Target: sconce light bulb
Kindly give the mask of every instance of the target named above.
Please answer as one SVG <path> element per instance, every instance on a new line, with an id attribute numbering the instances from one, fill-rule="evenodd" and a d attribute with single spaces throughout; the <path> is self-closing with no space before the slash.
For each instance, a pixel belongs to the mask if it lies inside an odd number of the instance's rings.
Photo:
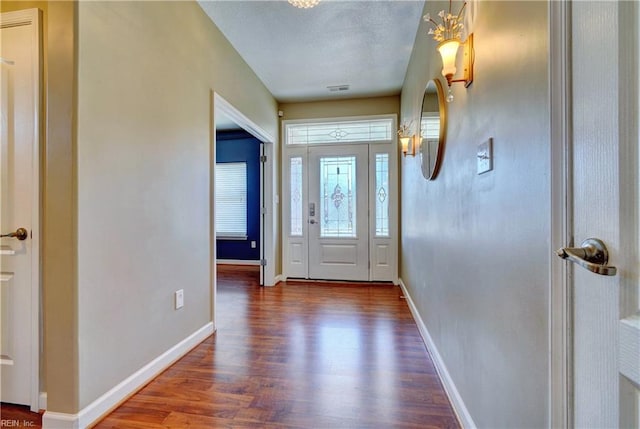
<path id="1" fill-rule="evenodd" d="M 442 71 L 442 75 L 447 77 L 448 82 L 450 79 L 447 75 L 450 75 L 452 79 L 456 72 L 456 58 L 459 46 L 460 46 L 460 39 L 447 39 L 438 44 L 437 48 L 442 58 L 443 67 Z"/>
<path id="2" fill-rule="evenodd" d="M 409 145 L 410 137 L 402 136 L 404 137 L 400 137 L 400 140 L 403 154 L 404 154 L 405 157 L 409 151 Z"/>
<path id="3" fill-rule="evenodd" d="M 450 103 L 454 100 L 454 97 L 451 89 L 450 86 L 447 93 L 446 100 L 449 104 Z"/>

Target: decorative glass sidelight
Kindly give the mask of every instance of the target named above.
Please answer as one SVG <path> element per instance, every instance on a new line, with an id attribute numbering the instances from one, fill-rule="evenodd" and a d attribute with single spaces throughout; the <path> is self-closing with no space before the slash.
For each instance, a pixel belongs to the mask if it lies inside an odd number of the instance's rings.
<path id="1" fill-rule="evenodd" d="M 375 198 L 375 235 L 378 237 L 389 237 L 389 154 L 385 153 L 377 153 L 375 157 L 375 169 L 376 173 L 375 182 L 376 189 Z"/>
<path id="2" fill-rule="evenodd" d="M 320 212 L 321 216 L 320 227 L 320 236 L 325 238 L 356 237 L 356 156 L 345 156 L 343 157 L 321 157 L 320 162 Z"/>
<path id="3" fill-rule="evenodd" d="M 290 204 L 291 209 L 290 218 L 290 236 L 302 236 L 303 214 L 302 189 L 303 185 L 302 170 L 302 157 L 292 157 L 290 160 L 290 189 L 291 187 Z"/>

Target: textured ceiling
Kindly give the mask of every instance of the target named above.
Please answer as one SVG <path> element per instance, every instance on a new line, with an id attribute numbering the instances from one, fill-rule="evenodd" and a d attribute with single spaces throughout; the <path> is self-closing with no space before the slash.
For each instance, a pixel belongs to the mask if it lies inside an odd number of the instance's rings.
<path id="1" fill-rule="evenodd" d="M 296 8 L 283 1 L 246 1 L 242 0 L 222 1 L 199 1 L 203 9 L 272 93 L 278 101 L 284 102 L 363 97 L 398 94 L 403 83 L 425 0 L 415 1 L 398 0 L 358 1 L 323 0 L 315 8 L 305 10 Z M 329 92 L 327 86 L 349 85 L 349 91 Z"/>

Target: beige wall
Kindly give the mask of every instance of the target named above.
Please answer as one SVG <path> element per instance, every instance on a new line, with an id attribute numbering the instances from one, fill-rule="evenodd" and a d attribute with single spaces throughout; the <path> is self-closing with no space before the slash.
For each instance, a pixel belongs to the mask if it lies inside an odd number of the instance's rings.
<path id="1" fill-rule="evenodd" d="M 426 112 L 439 112 L 439 105 L 437 93 L 429 93 L 421 102 L 424 109 L 421 111 Z M 446 83 L 443 83 L 443 87 L 447 88 L 446 87 Z M 446 88 L 445 91 L 446 93 Z"/>
<path id="2" fill-rule="evenodd" d="M 211 89 L 217 92 L 267 132 L 278 136 L 277 107 L 273 97 L 195 3 L 171 2 L 11 2 L 1 2 L 1 11 L 41 8 L 44 21 L 44 96 L 43 121 L 46 125 L 43 142 L 43 243 L 44 371 L 49 411 L 75 413 L 211 319 L 209 219 Z M 173 291 L 185 289 L 185 308 L 173 311 Z"/>
<path id="3" fill-rule="evenodd" d="M 550 197 L 549 182 L 550 166 L 547 4 L 543 2 L 470 2 L 475 40 L 475 81 L 467 91 L 461 83 L 454 86 L 455 101 L 449 105 L 448 139 L 441 172 L 435 181 L 424 181 L 419 168 L 419 157 L 402 159 L 402 193 L 401 275 L 477 427 L 547 427 L 549 362 L 548 356 Z M 424 88 L 428 79 L 441 76 L 441 61 L 422 22 L 402 92 L 402 119 L 417 119 Z M 490 137 L 494 138 L 494 170 L 481 176 L 476 173 L 476 145 Z M 449 4 L 427 2 L 424 12 L 433 16 Z"/>
<path id="4" fill-rule="evenodd" d="M 399 114 L 400 108 L 399 103 L 400 101 L 399 96 L 384 96 L 386 97 L 363 98 L 353 99 L 320 101 L 312 102 L 284 103 L 280 104 L 279 109 L 285 114 L 281 119 L 286 120 L 324 118 L 386 114 Z"/>
<path id="5" fill-rule="evenodd" d="M 277 105 L 272 96 L 195 2 L 81 2 L 79 6 L 78 109 L 78 248 L 80 408 L 84 407 L 137 370 L 211 320 L 210 268 L 210 160 L 212 156 L 210 139 L 211 89 L 217 92 L 267 132 L 277 137 Z M 177 311 L 173 309 L 173 292 L 184 288 L 185 307 Z"/>

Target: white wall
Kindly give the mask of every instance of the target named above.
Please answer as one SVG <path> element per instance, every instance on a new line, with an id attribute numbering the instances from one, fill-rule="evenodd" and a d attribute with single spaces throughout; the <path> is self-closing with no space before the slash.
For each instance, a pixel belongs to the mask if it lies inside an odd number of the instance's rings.
<path id="1" fill-rule="evenodd" d="M 272 96 L 195 2 L 80 2 L 79 9 L 77 175 L 78 281 L 79 407 L 83 408 L 131 374 L 211 320 L 210 188 L 212 147 L 210 138 L 211 90 L 215 90 L 267 132 L 277 137 L 277 105 Z M 184 288 L 185 306 L 180 310 L 173 310 L 173 292 Z"/>
<path id="2" fill-rule="evenodd" d="M 455 83 L 455 101 L 448 105 L 448 137 L 441 172 L 435 181 L 425 181 L 420 173 L 419 157 L 401 159 L 401 237 L 402 277 L 474 422 L 480 427 L 544 427 L 548 425 L 548 344 L 550 197 L 550 167 L 548 53 L 548 22 L 546 2 L 500 1 L 473 1 L 469 5 L 475 41 L 475 79 L 470 89 Z M 441 60 L 423 22 L 417 37 L 402 93 L 401 119 L 410 120 L 418 116 L 423 91 L 428 79 L 441 76 Z M 494 139 L 494 171 L 481 175 L 476 175 L 476 147 L 490 136 Z M 448 2 L 427 3 L 424 12 L 433 15 L 448 6 Z"/>

